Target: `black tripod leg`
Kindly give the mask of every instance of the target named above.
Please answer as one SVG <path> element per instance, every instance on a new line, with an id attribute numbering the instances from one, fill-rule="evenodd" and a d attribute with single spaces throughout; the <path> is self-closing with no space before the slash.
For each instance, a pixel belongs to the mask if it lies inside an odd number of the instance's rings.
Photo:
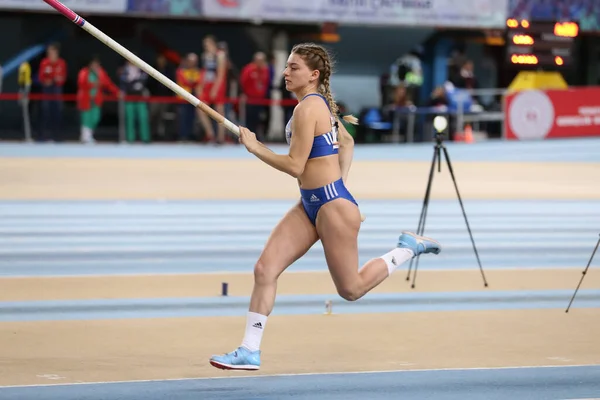
<path id="1" fill-rule="evenodd" d="M 418 235 L 423 235 L 424 233 L 427 214 L 430 197 L 431 185 L 426 194 L 426 203 L 425 212 L 423 215 L 422 221 L 419 228 L 416 233 Z M 434 158 L 432 166 L 433 167 L 437 157 L 438 167 L 438 172 L 441 171 L 441 154 L 440 145 L 436 145 Z M 418 256 L 411 259 L 411 266 L 413 260 L 416 259 L 415 268 L 413 274 L 413 280 L 411 286 L 413 290 L 415 287 L 416 279 L 420 257 Z M 430 183 L 433 179 L 433 173 L 430 177 Z"/>
<path id="2" fill-rule="evenodd" d="M 591 263 L 594 256 L 600 244 L 600 237 L 599 239 L 592 254 L 588 263 L 582 274 L 582 276 L 576 289 L 573 295 L 565 312 L 568 313 L 568 312 L 575 297 L 579 289 Z"/>
<path id="3" fill-rule="evenodd" d="M 482 275 L 485 287 L 489 287 L 487 282 L 483 271 L 478 253 L 473 237 L 468 221 L 467 217 L 461 197 L 459 191 L 454 174 L 448 152 L 445 146 L 443 148 L 446 159 L 447 164 L 457 195 L 462 211 L 466 224 L 470 237 L 480 270 Z"/>
<path id="4" fill-rule="evenodd" d="M 438 165 L 438 171 L 442 170 L 441 169 L 441 146 L 437 144 L 434 149 L 434 156 L 432 162 L 432 168 L 430 172 L 429 180 L 424 202 L 424 209 L 422 213 L 422 217 L 418 228 L 416 234 L 419 235 L 423 235 L 424 231 L 428 208 L 429 203 L 431 195 L 431 190 L 434 172 L 435 163 L 437 159 Z M 415 285 L 419 262 L 419 255 L 411 260 L 411 268 L 412 266 L 412 262 L 416 257 L 416 262 L 414 271 L 413 276 L 413 281 L 411 285 L 411 288 L 415 289 Z M 407 278 L 408 281 L 408 275 Z"/>
<path id="5" fill-rule="evenodd" d="M 431 165 L 428 181 L 424 198 L 421 213 L 418 224 L 416 235 L 420 235 L 424 227 L 424 223 L 426 215 L 429 202 L 432 184 L 436 160 L 437 158 L 439 161 L 439 149 L 437 145 L 434 148 L 434 153 Z M 410 262 L 408 272 L 406 279 L 408 282 L 410 279 L 410 275 L 412 268 L 414 257 Z M 414 288 L 414 282 L 413 285 Z"/>

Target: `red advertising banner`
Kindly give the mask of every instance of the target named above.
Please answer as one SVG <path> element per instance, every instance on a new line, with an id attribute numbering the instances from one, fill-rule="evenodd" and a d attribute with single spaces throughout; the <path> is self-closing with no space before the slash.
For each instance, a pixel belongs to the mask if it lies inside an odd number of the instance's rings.
<path id="1" fill-rule="evenodd" d="M 505 101 L 505 138 L 515 140 L 541 140 L 549 138 L 560 138 L 594 136 L 600 136 L 600 87 L 584 87 L 562 90 L 525 90 L 507 95 Z"/>

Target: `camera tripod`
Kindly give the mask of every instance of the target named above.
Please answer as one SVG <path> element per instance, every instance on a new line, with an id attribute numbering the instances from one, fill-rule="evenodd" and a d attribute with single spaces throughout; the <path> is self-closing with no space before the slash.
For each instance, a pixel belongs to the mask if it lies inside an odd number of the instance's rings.
<path id="1" fill-rule="evenodd" d="M 429 178 L 423 203 L 417 230 L 417 235 L 423 235 L 425 227 L 426 217 L 428 208 L 436 161 L 438 164 L 438 172 L 441 172 L 441 167 L 442 149 L 446 160 L 447 165 L 451 176 L 467 227 L 480 270 L 482 275 L 485 287 L 488 286 L 481 264 L 479 256 L 468 221 L 467 217 L 458 188 L 448 153 L 447 149 L 443 143 L 443 132 L 446 128 L 446 123 L 444 122 L 441 129 L 436 127 L 437 132 L 435 137 L 436 143 L 434 147 L 434 154 L 429 174 Z M 413 281 L 411 287 L 415 288 L 419 257 L 416 257 L 416 263 L 413 275 Z M 406 280 L 409 281 L 413 263 L 415 258 L 411 259 Z"/>
<path id="2" fill-rule="evenodd" d="M 593 251 L 589 261 L 586 267 L 582 273 L 582 276 L 576 289 L 573 295 L 565 312 L 568 313 L 570 308 L 577 293 L 589 268 L 596 252 L 597 251 L 600 244 L 600 238 L 599 238 L 594 250 Z"/>

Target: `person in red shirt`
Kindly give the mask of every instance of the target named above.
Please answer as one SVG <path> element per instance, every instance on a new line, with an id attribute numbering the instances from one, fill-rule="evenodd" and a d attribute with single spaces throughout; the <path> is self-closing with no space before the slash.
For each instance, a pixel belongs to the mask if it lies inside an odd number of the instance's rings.
<path id="1" fill-rule="evenodd" d="M 62 102 L 61 98 L 67 75 L 67 68 L 66 63 L 63 59 L 59 57 L 59 44 L 50 44 L 47 49 L 47 56 L 42 59 L 39 67 L 38 78 L 41 85 L 43 94 L 56 97 L 55 99 L 42 100 L 42 117 L 40 135 L 39 139 L 43 141 L 48 139 L 53 140 L 57 139 L 61 125 L 62 115 Z"/>
<path id="2" fill-rule="evenodd" d="M 201 56 L 202 80 L 202 88 L 200 100 L 210 106 L 214 106 L 218 113 L 225 115 L 225 107 L 227 100 L 227 76 L 228 58 L 227 54 L 224 50 L 219 48 L 215 37 L 211 35 L 207 35 L 203 40 L 204 51 Z M 206 113 L 199 112 L 200 120 L 205 132 L 207 141 L 213 140 L 215 136 L 212 122 Z M 217 128 L 217 134 L 216 143 L 225 143 L 225 129 L 223 125 L 219 124 Z"/>
<path id="3" fill-rule="evenodd" d="M 246 113 L 246 121 L 245 126 L 253 132 L 257 132 L 261 121 L 261 115 L 268 106 L 264 103 L 268 96 L 269 80 L 270 74 L 266 59 L 266 55 L 261 52 L 254 53 L 253 61 L 249 63 L 242 69 L 240 79 L 240 84 L 242 91 L 242 95 L 246 103 L 245 111 Z M 263 136 L 266 130 L 265 128 L 262 135 L 258 136 Z"/>
<path id="4" fill-rule="evenodd" d="M 81 133 L 80 140 L 85 143 L 94 143 L 94 131 L 98 125 L 101 119 L 101 109 L 105 99 L 104 94 L 106 91 L 114 96 L 122 96 L 123 94 L 117 86 L 115 85 L 101 65 L 98 57 L 94 55 L 88 65 L 79 71 L 78 76 L 77 106 L 81 114 Z"/>

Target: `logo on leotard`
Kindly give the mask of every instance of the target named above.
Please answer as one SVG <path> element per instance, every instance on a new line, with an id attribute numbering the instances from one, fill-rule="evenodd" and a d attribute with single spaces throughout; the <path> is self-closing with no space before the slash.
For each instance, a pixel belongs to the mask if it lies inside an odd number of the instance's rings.
<path id="1" fill-rule="evenodd" d="M 317 197 L 317 196 L 313 194 L 310 198 L 311 203 L 312 202 L 317 202 L 321 200 Z"/>
<path id="2" fill-rule="evenodd" d="M 337 127 L 336 128 L 335 125 L 330 133 L 330 137 L 333 147 L 333 149 L 337 149 L 339 148 L 338 135 L 338 131 Z"/>

